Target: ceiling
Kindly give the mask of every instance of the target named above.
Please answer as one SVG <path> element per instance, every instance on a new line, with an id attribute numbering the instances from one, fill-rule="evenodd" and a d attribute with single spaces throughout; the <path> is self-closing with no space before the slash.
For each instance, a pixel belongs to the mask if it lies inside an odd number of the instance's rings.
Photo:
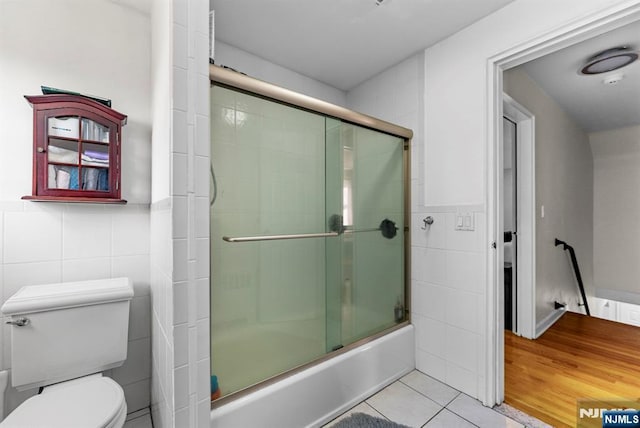
<path id="1" fill-rule="evenodd" d="M 383 0 L 379 6 L 375 0 L 210 0 L 210 6 L 215 12 L 215 35 L 216 39 L 342 90 L 348 90 L 427 47 L 432 45 L 511 2 L 512 0 Z"/>
<path id="2" fill-rule="evenodd" d="M 587 76 L 578 73 L 586 61 L 596 54 L 607 49 L 622 46 L 630 46 L 636 50 L 640 50 L 640 20 L 615 30 L 555 52 L 525 64 L 522 66 L 528 75 L 540 85 L 578 124 L 586 132 L 600 131 L 636 125 L 640 125 L 640 60 L 622 69 L 604 74 Z M 614 86 L 602 84 L 604 77 L 623 72 L 624 78 Z"/>

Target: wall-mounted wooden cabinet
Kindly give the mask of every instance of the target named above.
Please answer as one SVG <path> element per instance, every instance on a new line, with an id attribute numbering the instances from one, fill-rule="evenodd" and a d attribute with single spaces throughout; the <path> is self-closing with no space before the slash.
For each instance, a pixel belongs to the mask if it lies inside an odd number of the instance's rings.
<path id="1" fill-rule="evenodd" d="M 121 131 L 128 117 L 92 99 L 80 96 L 55 94 L 49 95 L 25 96 L 31 105 L 34 113 L 33 132 L 33 187 L 31 196 L 25 196 L 21 199 L 41 201 L 110 203 L 126 203 L 121 197 Z"/>

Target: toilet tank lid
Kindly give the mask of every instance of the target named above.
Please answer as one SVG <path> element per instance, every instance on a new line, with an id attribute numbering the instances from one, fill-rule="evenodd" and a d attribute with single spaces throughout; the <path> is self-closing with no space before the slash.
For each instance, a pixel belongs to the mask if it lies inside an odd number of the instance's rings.
<path id="1" fill-rule="evenodd" d="M 133 290 L 130 278 L 118 278 L 73 282 L 28 286 L 23 287 L 6 301 L 0 310 L 5 315 L 12 315 L 33 313 L 88 305 L 129 300 L 133 297 Z"/>

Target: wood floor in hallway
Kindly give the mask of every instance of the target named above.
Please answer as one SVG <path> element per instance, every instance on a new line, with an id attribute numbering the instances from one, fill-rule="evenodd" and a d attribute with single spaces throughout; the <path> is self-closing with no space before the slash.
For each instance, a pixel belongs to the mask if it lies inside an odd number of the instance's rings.
<path id="1" fill-rule="evenodd" d="M 637 404 L 635 408 L 640 410 L 640 328 L 568 312 L 537 340 L 527 340 L 505 330 L 505 403 L 556 427 L 576 427 L 578 422 L 577 403 L 578 399 L 592 399 L 604 402 L 615 400 L 631 401 Z M 595 426 L 602 427 L 599 421 Z"/>

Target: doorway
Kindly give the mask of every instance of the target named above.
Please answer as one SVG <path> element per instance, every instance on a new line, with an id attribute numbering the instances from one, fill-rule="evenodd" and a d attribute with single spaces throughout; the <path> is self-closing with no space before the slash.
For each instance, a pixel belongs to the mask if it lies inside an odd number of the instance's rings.
<path id="1" fill-rule="evenodd" d="M 504 270 L 504 322 L 505 330 L 517 331 L 517 244 L 517 162 L 517 122 L 503 115 L 503 176 L 504 210 L 504 243 L 503 248 Z"/>

